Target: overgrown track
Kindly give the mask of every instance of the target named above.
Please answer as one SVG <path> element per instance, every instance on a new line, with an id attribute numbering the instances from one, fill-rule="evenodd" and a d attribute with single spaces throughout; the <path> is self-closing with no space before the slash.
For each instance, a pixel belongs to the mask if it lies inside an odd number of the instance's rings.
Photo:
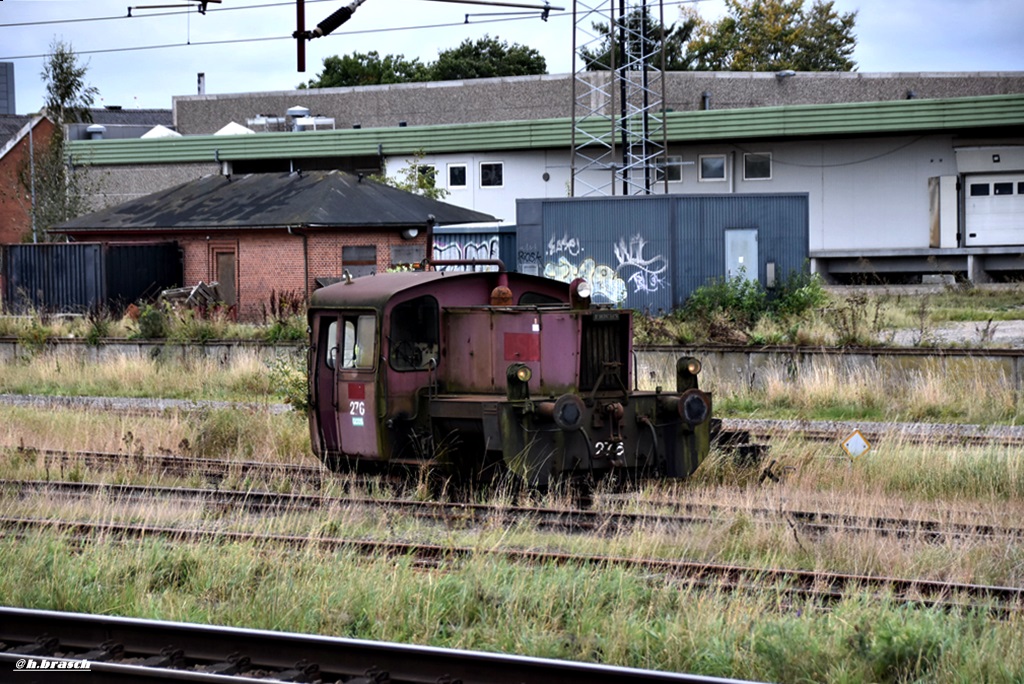
<path id="1" fill-rule="evenodd" d="M 506 524 L 523 521 L 542 529 L 566 533 L 592 533 L 613 534 L 635 529 L 676 529 L 689 526 L 720 524 L 732 514 L 748 515 L 761 524 L 789 524 L 799 533 L 814 536 L 833 534 L 870 534 L 912 539 L 927 543 L 955 540 L 1003 539 L 1014 543 L 1024 538 L 1024 529 L 989 525 L 887 517 L 856 516 L 808 511 L 695 504 L 678 504 L 687 513 L 676 515 L 480 504 L 355 497 L 334 497 L 252 490 L 221 490 L 81 482 L 0 480 L 0 490 L 22 497 L 36 493 L 71 495 L 79 497 L 101 496 L 118 503 L 165 501 L 170 500 L 217 508 L 232 508 L 251 512 L 278 513 L 337 508 L 398 511 L 418 518 L 441 521 L 452 527 L 489 523 Z"/>
<path id="2" fill-rule="evenodd" d="M 357 684 L 517 684 L 524 681 L 539 684 L 610 684 L 618 682 L 696 684 L 723 684 L 740 681 L 564 661 L 317 636 L 93 615 L 0 608 L 0 638 L 8 647 L 0 646 L 0 672 L 18 672 L 10 680 L 30 679 L 29 660 L 38 664 L 49 658 L 88 660 L 90 673 L 73 676 L 93 684 L 116 684 L 158 681 L 222 682 L 267 679 L 278 681 L 315 681 Z M 51 672 L 39 676 L 39 681 L 58 681 L 59 674 Z"/>
<path id="3" fill-rule="evenodd" d="M 436 565 L 476 556 L 499 558 L 513 562 L 586 566 L 620 567 L 652 573 L 693 586 L 721 590 L 763 592 L 770 584 L 783 594 L 829 601 L 868 591 L 884 592 L 894 600 L 933 606 L 959 608 L 984 606 L 1000 613 L 1020 610 L 1024 604 L 1024 588 L 785 569 L 750 567 L 701 562 L 547 552 L 517 549 L 477 549 L 458 546 L 342 538 L 316 535 L 293 535 L 230 531 L 218 529 L 65 521 L 48 519 L 0 517 L 0 528 L 17 535 L 35 530 L 49 530 L 73 535 L 83 540 L 95 537 L 136 539 L 158 537 L 183 542 L 233 543 L 238 542 L 274 543 L 299 548 L 317 547 L 329 550 L 351 549 L 366 555 L 411 557 L 421 564 Z"/>

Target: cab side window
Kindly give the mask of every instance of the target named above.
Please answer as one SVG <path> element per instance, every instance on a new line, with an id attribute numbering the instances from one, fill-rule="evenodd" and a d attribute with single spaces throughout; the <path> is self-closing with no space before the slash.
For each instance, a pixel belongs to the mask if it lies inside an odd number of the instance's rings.
<path id="1" fill-rule="evenodd" d="M 427 295 L 398 304 L 393 308 L 390 321 L 389 356 L 391 367 L 395 370 L 408 371 L 425 369 L 437 364 L 439 347 L 439 305 L 434 297 Z"/>

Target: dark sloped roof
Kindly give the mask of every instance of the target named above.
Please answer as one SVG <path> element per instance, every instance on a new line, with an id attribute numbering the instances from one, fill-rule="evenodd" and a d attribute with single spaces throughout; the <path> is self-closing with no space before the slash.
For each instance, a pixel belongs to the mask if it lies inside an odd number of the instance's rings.
<path id="1" fill-rule="evenodd" d="M 0 147 L 11 139 L 29 122 L 33 119 L 33 116 L 27 115 L 0 115 Z"/>
<path id="2" fill-rule="evenodd" d="M 423 226 L 431 214 L 439 225 L 497 220 L 493 216 L 430 199 L 340 171 L 319 171 L 287 174 L 254 174 L 238 177 L 210 176 L 66 222 L 53 230 L 60 232 L 178 229 L 225 229 L 291 227 L 334 227 L 369 228 Z"/>

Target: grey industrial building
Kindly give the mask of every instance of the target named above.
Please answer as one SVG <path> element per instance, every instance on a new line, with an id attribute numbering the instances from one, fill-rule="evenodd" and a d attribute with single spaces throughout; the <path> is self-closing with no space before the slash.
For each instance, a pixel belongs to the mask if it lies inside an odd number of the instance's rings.
<path id="1" fill-rule="evenodd" d="M 727 275 L 742 255 L 745 271 L 767 284 L 781 264 L 766 257 L 765 240 L 802 241 L 785 251 L 787 261 L 804 254 L 812 269 L 832 281 L 919 280 L 926 274 L 950 274 L 979 281 L 1024 275 L 1024 73 L 907 74 L 674 72 L 665 75 L 664 115 L 667 141 L 650 194 L 749 198 L 755 207 L 764 196 L 802 197 L 807 210 L 799 229 L 768 230 L 775 216 L 743 213 L 742 222 L 721 224 L 714 249 L 673 252 L 672 260 L 711 255 L 722 261 L 707 274 Z M 413 163 L 449 193 L 444 201 L 498 217 L 504 225 L 535 226 L 546 205 L 565 201 L 571 190 L 572 74 L 452 82 L 175 97 L 173 126 L 181 137 L 140 140 L 85 140 L 72 143 L 75 163 L 95 170 L 105 189 L 98 203 L 115 204 L 207 174 L 238 174 L 336 168 L 363 174 L 385 171 L 391 176 Z M 659 230 L 685 245 L 686 231 L 702 231 L 699 214 L 686 226 L 638 212 L 593 215 L 595 235 L 628 245 L 639 236 L 648 243 Z M 552 270 L 570 256 L 542 244 L 536 269 Z M 690 264 L 672 264 L 677 273 L 694 272 Z M 727 236 L 747 242 L 726 250 Z M 550 225 L 529 238 L 557 233 Z M 584 78 L 607 79 L 608 73 L 594 72 Z M 253 133 L 221 136 L 244 127 Z"/>

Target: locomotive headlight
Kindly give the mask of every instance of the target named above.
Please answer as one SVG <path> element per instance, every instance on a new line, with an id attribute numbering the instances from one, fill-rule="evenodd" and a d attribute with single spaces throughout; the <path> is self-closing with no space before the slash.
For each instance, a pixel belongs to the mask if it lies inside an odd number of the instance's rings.
<path id="1" fill-rule="evenodd" d="M 700 373 L 702 367 L 700 361 L 691 358 L 687 364 L 687 369 L 691 374 L 696 375 Z"/>
<path id="2" fill-rule="evenodd" d="M 520 363 L 512 363 L 507 367 L 506 374 L 507 385 L 506 392 L 508 399 L 512 401 L 520 401 L 529 399 L 529 381 L 532 377 L 532 371 L 526 364 Z"/>
<path id="3" fill-rule="evenodd" d="M 588 309 L 591 305 L 592 286 L 585 278 L 576 278 L 570 284 L 570 303 L 573 309 Z"/>

